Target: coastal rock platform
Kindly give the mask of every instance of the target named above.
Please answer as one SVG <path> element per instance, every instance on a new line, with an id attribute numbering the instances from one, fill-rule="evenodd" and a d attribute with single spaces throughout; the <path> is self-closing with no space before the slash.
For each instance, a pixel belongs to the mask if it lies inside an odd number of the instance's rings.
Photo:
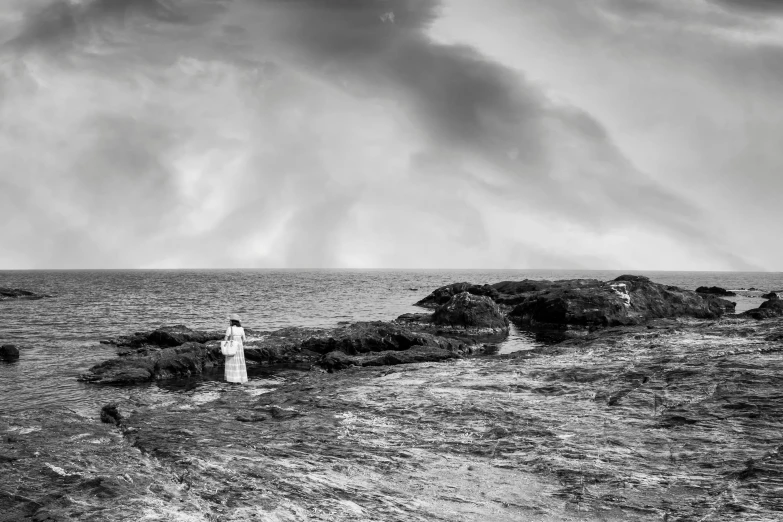
<path id="1" fill-rule="evenodd" d="M 0 509 L 24 520 L 176 520 L 201 521 L 280 520 L 655 521 L 774 521 L 783 509 L 783 447 L 779 436 L 783 428 L 783 318 L 757 320 L 730 316 L 716 320 L 660 319 L 644 325 L 609 327 L 558 344 L 496 357 L 466 358 L 383 367 L 351 367 L 336 373 L 308 372 L 294 375 L 276 387 L 232 386 L 226 384 L 174 394 L 131 396 L 117 405 L 118 426 L 64 410 L 0 416 Z"/>

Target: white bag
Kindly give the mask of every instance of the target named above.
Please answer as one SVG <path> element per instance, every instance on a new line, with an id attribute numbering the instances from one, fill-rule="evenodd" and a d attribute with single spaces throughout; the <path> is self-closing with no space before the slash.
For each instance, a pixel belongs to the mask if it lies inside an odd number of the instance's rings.
<path id="1" fill-rule="evenodd" d="M 234 340 L 233 329 L 233 325 L 229 328 L 231 332 L 228 339 L 220 342 L 221 350 L 222 354 L 227 357 L 231 357 L 236 355 L 238 350 L 238 341 Z"/>
<path id="2" fill-rule="evenodd" d="M 221 351 L 224 356 L 228 357 L 235 356 L 237 352 L 238 348 L 238 342 L 232 339 L 230 340 L 225 340 L 220 342 Z"/>

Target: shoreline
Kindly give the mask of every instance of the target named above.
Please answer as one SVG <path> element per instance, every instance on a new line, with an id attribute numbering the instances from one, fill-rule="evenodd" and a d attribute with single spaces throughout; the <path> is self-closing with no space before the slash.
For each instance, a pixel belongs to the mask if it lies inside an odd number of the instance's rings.
<path id="1" fill-rule="evenodd" d="M 780 502 L 771 486 L 783 487 L 783 463 L 776 434 L 783 420 L 780 404 L 774 400 L 783 363 L 783 320 L 754 321 L 732 318 L 715 321 L 693 321 L 603 330 L 586 339 L 570 340 L 543 352 L 375 368 L 353 368 L 330 374 L 309 371 L 270 391 L 224 384 L 210 390 L 155 397 L 140 396 L 117 405 L 122 418 L 118 427 L 63 412 L 36 412 L 0 417 L 4 469 L 16 468 L 30 488 L 34 483 L 56 497 L 34 509 L 68 515 L 80 510 L 86 521 L 91 510 L 102 520 L 127 520 L 127 508 L 180 520 L 271 520 L 459 519 L 464 520 L 662 520 L 742 520 L 750 512 L 759 520 L 772 520 Z M 14 493 L 31 499 L 31 489 Z M 0 479 L 0 491 L 11 486 Z M 61 505 L 65 497 L 79 502 Z"/>
<path id="2" fill-rule="evenodd" d="M 722 301 L 686 293 L 691 312 L 709 317 L 651 319 L 624 315 L 624 294 L 602 283 L 589 293 L 591 301 L 603 295 L 615 320 L 631 323 L 574 330 L 578 335 L 527 351 L 478 358 L 472 334 L 502 327 L 490 298 L 432 292 L 445 302 L 432 314 L 408 314 L 402 323 L 357 323 L 315 334 L 313 329 L 290 329 L 271 344 L 256 345 L 258 360 L 282 360 L 277 354 L 311 365 L 309 372 L 287 372 L 286 379 L 235 386 L 220 382 L 172 393 L 149 393 L 150 378 L 162 378 L 182 361 L 172 355 L 211 353 L 209 334 L 180 329 L 152 331 L 114 340 L 120 356 L 112 361 L 138 360 L 162 373 L 145 377 L 144 387 L 127 386 L 127 397 L 102 409 L 101 421 L 64 409 L 41 409 L 0 416 L 0 508 L 17 519 L 140 520 L 383 520 L 678 520 L 772 520 L 783 505 L 775 492 L 783 487 L 783 459 L 779 439 L 783 416 L 779 390 L 783 373 L 783 316 L 757 320 L 745 315 L 710 316 L 726 308 Z M 482 320 L 463 325 L 470 334 L 462 341 L 441 337 L 435 320 L 448 309 L 454 318 L 464 311 L 483 310 Z M 379 354 L 414 352 L 422 343 L 439 354 L 452 353 L 443 361 L 375 366 Z M 497 297 L 506 315 L 539 301 L 503 294 Z M 324 372 L 336 349 L 349 364 Z M 557 291 L 535 290 L 535 296 L 559 300 Z M 642 311 L 650 298 L 632 293 Z M 525 316 L 535 318 L 535 309 L 523 308 Z M 433 333 L 409 331 L 415 325 Z M 459 330 L 449 321 L 449 335 Z"/>

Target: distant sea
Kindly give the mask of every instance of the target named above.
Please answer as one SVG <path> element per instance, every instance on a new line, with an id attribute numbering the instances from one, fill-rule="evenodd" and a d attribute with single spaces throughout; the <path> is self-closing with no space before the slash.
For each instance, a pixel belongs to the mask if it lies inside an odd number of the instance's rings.
<path id="1" fill-rule="evenodd" d="M 103 387 L 76 382 L 76 377 L 96 363 L 115 356 L 114 348 L 98 343 L 101 339 L 172 324 L 183 324 L 195 329 L 217 330 L 224 327 L 229 313 L 241 314 L 244 326 L 259 330 L 273 330 L 289 326 L 328 327 L 359 320 L 391 320 L 404 313 L 420 310 L 412 305 L 438 287 L 454 282 L 491 283 L 508 280 L 590 278 L 608 280 L 627 273 L 646 275 L 656 282 L 694 290 L 698 286 L 717 286 L 738 291 L 738 312 L 760 305 L 762 291 L 783 290 L 783 273 L 598 271 L 570 270 L 95 270 L 53 271 L 0 271 L 0 287 L 20 288 L 54 296 L 48 299 L 32 301 L 0 301 L 0 344 L 18 344 L 23 348 L 19 362 L 0 364 L 0 413 L 36 407 L 66 407 L 94 416 L 101 405 L 114 398 L 125 397 L 135 389 Z M 501 348 L 501 353 L 530 348 L 533 342 L 526 334 L 515 330 Z M 161 383 L 149 385 L 158 393 L 182 393 L 182 388 Z M 251 372 L 251 385 L 253 376 L 269 381 L 269 370 Z M 209 385 L 209 379 L 198 385 Z"/>

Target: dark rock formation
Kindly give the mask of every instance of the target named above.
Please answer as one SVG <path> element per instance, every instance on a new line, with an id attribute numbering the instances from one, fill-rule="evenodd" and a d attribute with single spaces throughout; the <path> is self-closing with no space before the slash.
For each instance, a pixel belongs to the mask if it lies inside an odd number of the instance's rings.
<path id="1" fill-rule="evenodd" d="M 465 282 L 460 283 L 456 283 L 439 288 L 434 291 L 428 296 L 416 303 L 417 306 L 428 308 L 436 308 L 445 304 L 456 295 L 465 292 L 479 296 L 487 296 L 495 300 L 499 295 L 497 291 L 489 285 L 477 285 Z"/>
<path id="2" fill-rule="evenodd" d="M 362 363 L 389 361 L 388 364 L 398 364 L 406 360 L 440 360 L 453 357 L 444 355 L 444 351 L 458 356 L 482 350 L 473 340 L 462 340 L 444 337 L 425 332 L 415 331 L 398 324 L 377 321 L 356 323 L 333 329 L 288 328 L 249 340 L 245 345 L 245 358 L 252 363 L 271 364 L 319 364 L 327 353 L 337 351 L 351 356 L 369 355 L 361 359 Z M 130 348 L 119 351 L 119 357 L 98 364 L 78 378 L 82 381 L 101 384 L 126 385 L 161 379 L 195 376 L 222 366 L 224 362 L 217 340 L 201 343 L 189 341 L 177 346 L 161 347 L 187 338 L 204 339 L 211 335 L 203 332 L 195 332 L 181 325 L 120 338 L 112 342 Z M 390 356 L 385 352 L 403 352 L 417 346 L 417 352 L 408 356 Z M 433 348 L 429 352 L 423 348 Z"/>
<path id="3" fill-rule="evenodd" d="M 444 335 L 470 339 L 488 337 L 502 338 L 508 335 L 509 329 L 509 323 L 502 310 L 490 297 L 471 293 L 465 291 L 453 296 L 444 304 L 439 306 L 433 314 L 405 314 L 397 318 L 397 322 L 411 328 L 426 331 L 438 335 Z"/>
<path id="4" fill-rule="evenodd" d="M 705 295 L 671 286 L 657 284 L 642 276 L 625 275 L 606 283 L 595 281 L 577 286 L 571 285 L 533 293 L 527 300 L 512 310 L 509 316 L 520 324 L 534 326 L 561 325 L 595 327 L 638 324 L 656 318 L 689 317 L 709 319 L 717 318 L 734 309 L 735 304 L 710 295 Z"/>
<path id="5" fill-rule="evenodd" d="M 774 299 L 770 299 L 761 304 L 758 308 L 746 311 L 738 315 L 741 317 L 751 318 L 760 320 L 783 316 L 783 299 L 776 298 Z"/>
<path id="6" fill-rule="evenodd" d="M 123 418 L 118 409 L 118 405 L 116 403 L 112 403 L 103 406 L 101 410 L 100 417 L 102 422 L 111 424 L 120 425 Z"/>
<path id="7" fill-rule="evenodd" d="M 762 298 L 767 299 L 779 299 L 779 295 L 775 292 L 771 292 L 761 296 Z"/>
<path id="8" fill-rule="evenodd" d="M 725 289 L 720 287 L 715 286 L 711 287 L 701 286 L 696 289 L 696 292 L 702 294 L 707 294 L 719 296 L 736 296 L 736 293 Z"/>
<path id="9" fill-rule="evenodd" d="M 20 300 L 34 300 L 46 298 L 52 296 L 44 294 L 39 294 L 29 291 L 20 289 L 4 288 L 0 288 L 0 301 L 13 299 Z"/>
<path id="10" fill-rule="evenodd" d="M 489 285 L 477 285 L 469 283 L 457 283 L 438 288 L 429 295 L 415 304 L 425 308 L 436 308 L 445 304 L 455 295 L 465 292 L 478 296 L 484 296 L 488 297 L 498 304 L 504 307 L 511 307 L 524 301 L 529 293 L 548 289 L 574 286 L 577 287 L 597 283 L 597 280 L 563 280 L 559 281 L 537 280 L 526 280 L 520 281 L 505 281 Z"/>
<path id="11" fill-rule="evenodd" d="M 712 319 L 734 311 L 735 304 L 710 294 L 703 294 L 674 287 L 654 283 L 644 276 L 624 275 L 612 281 L 606 282 L 590 279 L 551 281 L 539 281 L 527 280 L 516 282 L 506 281 L 490 285 L 472 285 L 468 283 L 459 283 L 439 288 L 416 305 L 427 307 L 443 306 L 456 295 L 464 293 L 493 300 L 515 323 L 528 328 L 544 330 L 583 328 L 596 328 L 617 325 L 631 325 L 657 318 L 690 317 Z M 397 319 L 399 323 L 427 323 L 426 315 L 408 314 Z"/>
<path id="12" fill-rule="evenodd" d="M 19 359 L 19 349 L 14 345 L 2 345 L 0 348 L 0 360 L 9 361 L 15 361 Z"/>
<path id="13" fill-rule="evenodd" d="M 496 303 L 488 297 L 472 295 L 466 291 L 451 298 L 448 302 L 437 309 L 433 315 L 433 323 L 440 326 L 462 327 L 468 329 L 486 329 L 499 330 L 508 329 L 508 320 L 503 314 Z"/>
<path id="14" fill-rule="evenodd" d="M 211 346 L 190 342 L 179 346 L 160 349 L 144 355 L 128 355 L 109 360 L 94 366 L 80 376 L 78 380 L 100 384 L 123 385 L 133 384 L 161 379 L 199 375 L 224 363 L 224 359 L 217 344 Z"/>
<path id="15" fill-rule="evenodd" d="M 117 338 L 101 341 L 105 344 L 112 344 L 119 347 L 138 348 L 147 346 L 156 347 L 170 347 L 179 346 L 188 342 L 205 343 L 209 341 L 223 339 L 225 332 L 213 332 L 195 331 L 183 325 L 175 325 L 163 327 L 147 332 L 138 332 L 128 336 L 122 336 Z"/>

